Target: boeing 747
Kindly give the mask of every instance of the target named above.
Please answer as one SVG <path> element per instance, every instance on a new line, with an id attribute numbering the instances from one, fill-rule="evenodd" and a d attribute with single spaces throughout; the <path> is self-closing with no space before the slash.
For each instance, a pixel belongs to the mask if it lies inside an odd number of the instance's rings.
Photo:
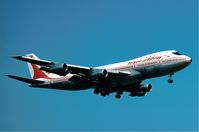
<path id="1" fill-rule="evenodd" d="M 12 58 L 14 58 L 28 63 L 29 70 L 31 75 L 31 79 L 12 75 L 7 75 L 7 76 L 23 82 L 28 83 L 30 87 L 48 88 L 53 89 L 71 90 L 75 91 L 89 89 L 94 89 L 94 94 L 100 94 L 105 97 L 111 93 L 116 93 L 115 97 L 119 99 L 124 92 L 129 92 L 131 96 L 145 96 L 147 92 L 150 92 L 152 88 L 152 84 L 143 84 L 142 81 L 148 79 L 156 77 L 164 76 L 168 75 L 168 82 L 173 83 L 172 75 L 178 71 L 184 68 L 189 65 L 193 60 L 189 57 L 181 54 L 175 50 L 169 50 L 150 54 L 134 59 L 122 62 L 102 66 L 94 67 L 88 67 L 55 62 L 51 61 L 43 60 L 39 59 L 35 54 L 29 54 L 25 56 L 16 56 Z"/>

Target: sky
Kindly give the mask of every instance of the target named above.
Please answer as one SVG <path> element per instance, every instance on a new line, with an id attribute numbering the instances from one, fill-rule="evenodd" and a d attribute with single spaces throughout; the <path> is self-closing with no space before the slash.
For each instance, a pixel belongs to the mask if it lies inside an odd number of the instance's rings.
<path id="1" fill-rule="evenodd" d="M 116 131 L 167 131 L 165 130 L 180 131 L 184 130 L 189 131 L 198 130 L 198 22 L 198 5 L 197 0 L 90 0 L 0 0 L 0 58 L 1 62 L 0 75 L 0 130 L 42 130 L 93 131 Z M 24 83 L 9 78 L 3 75 L 12 74 L 30 78 L 26 63 L 12 59 L 11 57 L 17 55 L 24 55 L 30 53 L 34 53 L 39 57 L 43 59 L 64 63 L 86 66 L 96 66 L 128 60 L 147 54 L 172 49 L 174 49 L 192 58 L 192 63 L 184 69 L 174 74 L 174 84 L 167 84 L 167 76 L 147 80 L 143 81 L 144 84 L 151 83 L 154 89 L 144 97 L 130 97 L 126 92 L 120 100 L 115 99 L 115 94 L 105 97 L 93 94 L 93 90 L 78 91 L 74 92 L 70 91 L 43 89 L 31 88 Z"/>

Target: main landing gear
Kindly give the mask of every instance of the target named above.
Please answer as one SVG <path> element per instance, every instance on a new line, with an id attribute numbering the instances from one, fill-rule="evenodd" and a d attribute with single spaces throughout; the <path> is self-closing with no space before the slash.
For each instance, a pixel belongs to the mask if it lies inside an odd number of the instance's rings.
<path id="1" fill-rule="evenodd" d="M 94 90 L 94 94 L 99 94 L 100 92 L 101 96 L 104 96 L 109 95 L 109 91 L 103 90 L 97 88 L 95 89 Z"/>
<path id="2" fill-rule="evenodd" d="M 117 94 L 114 96 L 118 99 L 120 99 L 122 94 L 123 94 L 123 91 L 119 90 L 115 93 Z"/>
<path id="3" fill-rule="evenodd" d="M 170 73 L 169 76 L 168 83 L 172 83 L 171 84 L 173 83 L 172 75 L 175 73 Z"/>
<path id="4" fill-rule="evenodd" d="M 96 88 L 95 90 L 94 88 L 94 94 L 99 94 L 100 92 L 100 90 Z"/>
<path id="5" fill-rule="evenodd" d="M 115 96 L 118 100 L 119 98 L 120 100 L 121 96 L 120 94 L 116 94 Z"/>
<path id="6" fill-rule="evenodd" d="M 100 88 L 95 88 L 94 90 L 94 94 L 100 94 L 102 96 L 106 96 L 110 94 L 110 91 L 106 90 L 98 89 Z M 116 93 L 115 97 L 118 99 L 120 99 L 122 94 L 123 94 L 123 91 L 121 90 L 117 90 Z"/>

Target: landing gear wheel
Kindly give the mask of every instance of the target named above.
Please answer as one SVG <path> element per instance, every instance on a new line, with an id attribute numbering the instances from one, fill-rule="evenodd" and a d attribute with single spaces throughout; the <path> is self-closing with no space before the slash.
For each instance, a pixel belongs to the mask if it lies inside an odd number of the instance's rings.
<path id="1" fill-rule="evenodd" d="M 99 94 L 100 90 L 98 89 L 94 89 L 94 94 Z"/>
<path id="2" fill-rule="evenodd" d="M 101 96 L 106 96 L 107 94 L 105 91 L 101 91 Z"/>
<path id="3" fill-rule="evenodd" d="M 119 99 L 120 97 L 121 99 L 121 95 L 120 94 L 116 94 L 115 97 Z"/>
<path id="4" fill-rule="evenodd" d="M 168 83 L 171 83 L 169 84 L 173 83 L 172 75 L 175 73 L 170 73 L 169 76 Z"/>
<path id="5" fill-rule="evenodd" d="M 168 83 L 173 83 L 173 80 L 172 79 L 168 79 Z"/>

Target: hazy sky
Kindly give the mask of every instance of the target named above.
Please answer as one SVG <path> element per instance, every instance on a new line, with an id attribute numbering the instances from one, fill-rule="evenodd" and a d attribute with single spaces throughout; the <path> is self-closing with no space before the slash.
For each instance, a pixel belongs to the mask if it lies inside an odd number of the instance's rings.
<path id="1" fill-rule="evenodd" d="M 0 0 L 0 58 L 1 62 L 0 75 L 0 80 L 1 84 L 0 91 L 0 130 L 136 130 L 198 130 L 198 71 L 197 18 L 197 0 Z M 9 58 L 15 55 L 24 55 L 28 53 L 34 53 L 43 59 L 79 65 L 90 66 L 95 66 L 127 60 L 147 54 L 168 49 L 175 49 L 182 53 L 191 57 L 193 61 L 188 67 L 177 73 L 173 76 L 174 84 L 167 84 L 168 77 L 157 78 L 143 81 L 153 85 L 153 90 L 146 97 L 131 97 L 124 93 L 120 100 L 114 98 L 115 94 L 105 97 L 93 94 L 93 90 L 88 90 L 75 92 L 55 90 L 30 88 L 24 83 L 5 77 L 6 74 L 12 74 L 26 77 L 30 77 L 26 63 Z"/>

